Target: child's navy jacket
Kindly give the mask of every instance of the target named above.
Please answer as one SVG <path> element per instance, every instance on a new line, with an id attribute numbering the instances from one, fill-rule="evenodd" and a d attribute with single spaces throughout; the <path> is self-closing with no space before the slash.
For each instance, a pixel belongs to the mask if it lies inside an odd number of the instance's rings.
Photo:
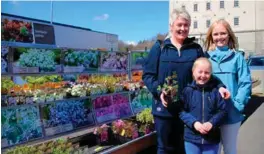
<path id="1" fill-rule="evenodd" d="M 230 103 L 228 101 L 224 101 L 218 91 L 217 84 L 212 78 L 207 84 L 203 85 L 197 85 L 195 81 L 194 81 L 185 88 L 184 89 L 181 97 L 182 105 L 182 110 L 180 113 L 180 117 L 185 124 L 184 133 L 184 137 L 185 141 L 194 143 L 203 144 L 215 144 L 220 142 L 220 131 L 219 127 L 223 121 L 226 116 L 227 111 L 226 107 L 226 103 Z M 201 123 L 209 122 L 214 126 L 209 133 L 205 135 L 200 134 L 199 132 L 195 130 L 194 125 L 197 121 Z"/>

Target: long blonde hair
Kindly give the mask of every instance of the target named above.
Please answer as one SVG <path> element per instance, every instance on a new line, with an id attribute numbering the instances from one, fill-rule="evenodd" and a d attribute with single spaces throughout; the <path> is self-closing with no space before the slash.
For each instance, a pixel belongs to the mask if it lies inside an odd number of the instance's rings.
<path id="1" fill-rule="evenodd" d="M 171 27 L 177 18 L 178 19 L 180 17 L 181 17 L 187 20 L 187 22 L 188 20 L 191 26 L 191 17 L 187 10 L 184 8 L 176 8 L 175 10 L 174 8 L 170 14 L 169 22 L 169 26 Z M 171 37 L 171 35 L 172 35 L 170 31 L 169 30 L 168 36 L 167 34 L 166 39 Z"/>
<path id="2" fill-rule="evenodd" d="M 236 50 L 238 46 L 237 40 L 235 35 L 230 25 L 227 21 L 223 19 L 218 19 L 220 20 L 215 21 L 210 27 L 208 30 L 208 31 L 206 35 L 205 47 L 206 51 L 210 51 L 215 50 L 215 46 L 216 47 L 213 41 L 212 34 L 213 30 L 216 25 L 221 24 L 225 27 L 227 31 L 229 36 L 229 40 L 228 45 L 229 49 L 231 49 Z"/>

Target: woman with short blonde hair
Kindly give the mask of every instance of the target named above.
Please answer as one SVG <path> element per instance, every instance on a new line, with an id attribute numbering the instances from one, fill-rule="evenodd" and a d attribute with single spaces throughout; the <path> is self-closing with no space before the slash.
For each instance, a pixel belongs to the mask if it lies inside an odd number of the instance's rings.
<path id="1" fill-rule="evenodd" d="M 184 127 L 182 122 L 179 117 L 180 106 L 178 102 L 172 102 L 166 92 L 162 90 L 158 90 L 158 87 L 164 85 L 166 78 L 173 75 L 176 71 L 177 77 L 172 79 L 178 81 L 178 98 L 182 91 L 188 84 L 192 82 L 192 67 L 195 60 L 200 57 L 205 56 L 200 45 L 194 42 L 195 38 L 188 38 L 191 21 L 189 13 L 184 9 L 176 9 L 171 12 L 169 24 L 170 28 L 169 35 L 164 41 L 157 41 L 151 49 L 146 62 L 145 63 L 142 78 L 149 91 L 153 94 L 154 100 L 152 107 L 152 114 L 154 115 L 155 127 L 157 134 L 157 140 L 158 154 L 166 154 L 170 153 L 175 154 L 181 154 L 185 153 L 184 150 L 183 131 Z M 221 93 L 225 93 L 226 89 L 222 88 Z"/>

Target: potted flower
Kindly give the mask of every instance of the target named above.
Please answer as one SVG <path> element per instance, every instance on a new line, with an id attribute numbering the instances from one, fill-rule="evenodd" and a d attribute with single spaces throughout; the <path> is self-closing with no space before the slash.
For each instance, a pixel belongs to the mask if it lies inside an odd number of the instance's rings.
<path id="1" fill-rule="evenodd" d="M 152 130 L 153 132 L 154 126 L 154 119 L 152 114 L 151 113 L 151 109 L 149 108 L 147 108 L 145 109 L 136 115 L 136 120 L 141 123 L 139 124 L 140 126 L 139 131 L 142 135 L 149 134 Z"/>
<path id="2" fill-rule="evenodd" d="M 176 71 L 175 73 L 174 71 L 172 76 L 168 76 L 165 80 L 165 83 L 161 86 L 159 86 L 157 90 L 159 91 L 163 91 L 163 90 L 167 93 L 166 98 L 168 101 L 169 102 L 177 102 L 178 100 L 178 87 L 177 76 Z"/>
<path id="3" fill-rule="evenodd" d="M 1 79 L 1 93 L 2 95 L 6 95 L 10 89 L 14 87 L 16 85 L 14 83 L 11 79 L 3 77 Z"/>
<path id="4" fill-rule="evenodd" d="M 96 135 L 96 140 L 98 145 L 107 145 L 109 142 L 109 129 L 110 127 L 108 125 L 104 124 L 102 126 L 98 127 L 95 128 L 93 134 Z"/>

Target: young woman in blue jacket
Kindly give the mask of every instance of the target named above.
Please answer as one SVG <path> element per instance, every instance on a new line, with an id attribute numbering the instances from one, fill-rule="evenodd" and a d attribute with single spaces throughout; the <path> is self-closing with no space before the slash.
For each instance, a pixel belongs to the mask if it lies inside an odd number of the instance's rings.
<path id="1" fill-rule="evenodd" d="M 195 60 L 200 57 L 203 57 L 204 55 L 203 51 L 200 45 L 194 42 L 194 38 L 188 38 L 189 30 L 191 19 L 189 13 L 184 9 L 176 9 L 171 12 L 170 17 L 170 28 L 169 37 L 162 42 L 157 41 L 153 46 L 150 51 L 148 58 L 144 66 L 143 74 L 142 78 L 149 91 L 154 95 L 154 101 L 152 107 L 152 114 L 154 115 L 155 127 L 157 134 L 157 153 L 160 154 L 174 153 L 180 154 L 184 153 L 183 130 L 183 124 L 178 115 L 180 109 L 177 105 L 178 103 L 169 102 L 165 99 L 166 93 L 158 90 L 158 86 L 160 86 L 164 84 L 166 78 L 173 75 L 173 71 L 177 73 L 177 79 L 179 84 L 178 93 L 180 94 L 184 88 L 187 84 L 192 82 L 192 66 Z M 229 92 L 224 88 L 220 88 L 219 90 L 222 96 L 226 95 L 228 97 Z"/>
<path id="2" fill-rule="evenodd" d="M 193 75 L 194 81 L 186 87 L 184 89 L 182 94 L 181 99 L 183 105 L 183 109 L 180 113 L 180 117 L 183 121 L 185 125 L 184 131 L 184 135 L 185 145 L 186 154 L 217 154 L 219 146 L 220 138 L 220 131 L 219 127 L 221 124 L 226 114 L 226 103 L 221 97 L 217 87 L 217 82 L 211 77 L 212 67 L 210 61 L 206 58 L 199 58 L 194 62 L 193 69 Z"/>
<path id="3" fill-rule="evenodd" d="M 236 144 L 237 146 L 237 137 L 240 126 L 243 119 L 243 110 L 249 99 L 251 94 L 251 77 L 249 69 L 245 60 L 241 53 L 237 52 L 237 46 L 238 46 L 236 38 L 228 22 L 222 19 L 213 23 L 209 29 L 207 33 L 205 45 L 207 53 L 206 54 L 211 62 L 212 63 L 213 73 L 214 76 L 218 77 L 231 93 L 231 97 L 232 103 L 228 103 L 228 113 L 227 118 L 223 126 L 221 126 L 221 141 L 223 148 L 225 154 L 237 154 Z M 221 151 L 221 147 L 219 151 Z"/>

